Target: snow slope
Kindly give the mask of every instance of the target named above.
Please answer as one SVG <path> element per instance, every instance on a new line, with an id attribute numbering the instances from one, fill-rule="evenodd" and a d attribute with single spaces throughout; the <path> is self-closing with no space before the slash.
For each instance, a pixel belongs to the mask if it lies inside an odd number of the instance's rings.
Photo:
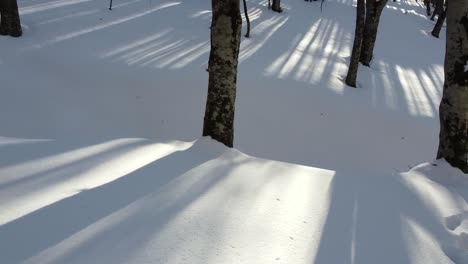
<path id="1" fill-rule="evenodd" d="M 390 2 L 383 15 L 372 68 L 360 68 L 359 89 L 346 88 L 341 81 L 346 72 L 352 42 L 355 8 L 350 0 L 327 0 L 322 14 L 318 3 L 299 0 L 284 0 L 282 15 L 266 10 L 267 0 L 248 0 L 252 23 L 252 38 L 242 40 L 237 102 L 235 149 L 228 149 L 206 138 L 200 138 L 207 83 L 206 64 L 209 48 L 210 1 L 198 0 L 114 0 L 114 11 L 107 10 L 107 0 L 18 0 L 25 36 L 19 39 L 0 38 L 0 223 L 0 263 L 325 263 L 393 263 L 468 263 L 468 176 L 440 161 L 425 163 L 434 159 L 438 129 L 437 110 L 443 82 L 444 30 L 439 41 L 428 35 L 433 23 L 424 16 L 422 6 L 414 1 Z"/>

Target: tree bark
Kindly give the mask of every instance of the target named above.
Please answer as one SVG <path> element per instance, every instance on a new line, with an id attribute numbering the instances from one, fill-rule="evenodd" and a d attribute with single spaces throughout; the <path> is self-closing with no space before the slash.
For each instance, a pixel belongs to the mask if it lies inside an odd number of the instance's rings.
<path id="1" fill-rule="evenodd" d="M 345 78 L 345 83 L 349 86 L 356 88 L 357 87 L 356 82 L 360 56 L 361 52 L 362 41 L 364 29 L 365 17 L 365 0 L 358 0 L 357 3 L 356 19 L 355 32 L 353 47 L 351 56 L 350 63 L 346 79 Z"/>
<path id="2" fill-rule="evenodd" d="M 246 18 L 247 26 L 247 31 L 245 35 L 246 38 L 249 38 L 250 36 L 250 18 L 249 20 L 247 5 L 246 0 L 243 0 L 244 12 Z"/>
<path id="3" fill-rule="evenodd" d="M 209 136 L 229 147 L 233 147 L 234 121 L 236 90 L 238 58 L 241 35 L 241 28 L 242 22 L 240 12 L 240 4 L 239 0 L 212 0 L 212 7 L 211 46 L 208 71 L 209 75 L 208 91 L 203 130 L 203 136 Z"/>
<path id="4" fill-rule="evenodd" d="M 19 37 L 22 35 L 22 31 L 19 14 L 16 0 L 0 0 L 0 20 L 1 18 L 0 27 L 0 35 L 9 35 L 13 37 Z"/>
<path id="5" fill-rule="evenodd" d="M 439 15 L 436 23 L 431 33 L 434 37 L 439 38 L 439 35 L 442 27 L 445 21 L 446 17 L 446 10 L 443 10 L 441 14 Z"/>
<path id="6" fill-rule="evenodd" d="M 282 12 L 281 3 L 280 5 L 280 0 L 273 0 L 272 3 L 272 9 L 273 11 L 281 13 Z"/>
<path id="7" fill-rule="evenodd" d="M 366 16 L 364 28 L 362 47 L 360 58 L 361 63 L 366 66 L 370 66 L 370 63 L 373 57 L 373 52 L 377 36 L 378 28 L 381 15 L 384 8 L 388 1 L 389 0 L 382 0 L 378 1 L 374 0 L 366 0 Z"/>
<path id="8" fill-rule="evenodd" d="M 440 125 L 439 146 L 437 154 L 437 158 L 443 158 L 453 166 L 461 169 L 464 173 L 468 173 L 468 2 L 465 0 L 450 0 L 447 10 L 447 31 L 445 61 L 444 69 L 445 73 L 445 78 L 443 95 L 439 110 Z"/>

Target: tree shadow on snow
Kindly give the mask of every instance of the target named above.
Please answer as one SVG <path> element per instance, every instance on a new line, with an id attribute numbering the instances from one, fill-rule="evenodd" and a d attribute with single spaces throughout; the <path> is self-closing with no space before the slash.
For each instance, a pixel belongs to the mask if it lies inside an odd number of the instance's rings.
<path id="1" fill-rule="evenodd" d="M 204 143 L 197 142 L 194 146 L 187 150 L 171 154 L 145 166 L 123 177 L 111 182 L 89 190 L 84 190 L 73 196 L 61 200 L 0 226 L 0 250 L 2 254 L 2 260 L 8 263 L 15 263 L 25 261 L 71 237 L 76 233 L 112 215 L 119 214 L 120 210 L 134 206 L 140 214 L 148 214 L 141 218 L 147 224 L 161 228 L 182 209 L 186 207 L 228 174 L 230 167 L 218 168 L 224 172 L 210 174 L 208 169 L 204 175 L 191 179 L 185 179 L 183 174 L 221 155 L 224 148 L 211 148 L 207 151 L 204 147 Z M 118 216 L 116 224 L 132 218 L 132 208 L 123 215 Z M 108 235 L 113 229 L 112 225 L 105 224 L 102 232 Z M 99 240 L 102 231 L 93 230 L 94 239 Z M 86 241 L 85 247 L 93 244 L 93 237 L 90 241 Z M 65 254 L 50 262 L 60 261 Z M 147 223 L 148 218 L 159 222 Z M 131 252 L 132 248 L 128 248 L 126 252 Z M 215 166 L 212 170 L 218 170 Z"/>
<path id="2" fill-rule="evenodd" d="M 357 178 L 337 172 L 331 184 L 330 195 L 330 205 L 327 218 L 324 225 L 316 257 L 312 263 L 320 264 L 329 263 L 341 263 L 345 264 L 366 263 L 410 263 L 424 259 L 424 263 L 441 263 L 440 260 L 451 262 L 441 249 L 442 245 L 438 245 L 436 241 L 446 241 L 449 236 L 446 232 L 438 232 L 445 229 L 437 220 L 438 213 L 429 208 L 421 197 L 417 195 L 403 178 L 398 175 L 387 176 L 365 175 L 356 174 Z M 424 247 L 428 246 L 434 249 L 431 253 Z"/>

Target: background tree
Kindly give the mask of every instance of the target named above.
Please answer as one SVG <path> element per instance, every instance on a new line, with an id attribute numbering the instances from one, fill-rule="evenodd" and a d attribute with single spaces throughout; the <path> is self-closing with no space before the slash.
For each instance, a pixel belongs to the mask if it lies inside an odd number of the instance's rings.
<path id="1" fill-rule="evenodd" d="M 445 9 L 443 10 L 442 10 L 441 14 L 439 14 L 437 21 L 431 33 L 434 37 L 439 38 L 439 35 L 442 27 L 445 21 L 446 17 L 446 9 Z"/>
<path id="2" fill-rule="evenodd" d="M 280 0 L 273 0 L 272 3 L 272 7 L 271 7 L 273 11 L 281 13 L 282 12 L 281 3 L 280 5 Z"/>
<path id="3" fill-rule="evenodd" d="M 246 18 L 247 26 L 247 31 L 245 35 L 246 38 L 249 38 L 250 36 L 250 20 L 248 14 L 248 10 L 246 0 L 243 0 L 244 12 Z"/>
<path id="4" fill-rule="evenodd" d="M 362 40 L 363 36 L 365 19 L 365 0 L 358 0 L 357 3 L 356 19 L 355 34 L 352 52 L 351 56 L 350 63 L 347 75 L 345 82 L 348 86 L 355 87 L 357 86 L 356 83 L 360 55 L 361 53 Z"/>
<path id="5" fill-rule="evenodd" d="M 370 66 L 370 63 L 373 57 L 373 52 L 377 36 L 377 33 L 381 14 L 388 0 L 379 0 L 381 1 L 373 0 L 366 0 L 366 10 L 364 30 L 363 37 L 362 48 L 360 56 L 360 62 L 366 66 Z"/>
<path id="6" fill-rule="evenodd" d="M 440 17 L 440 16 L 444 10 L 443 11 L 444 0 L 434 0 L 435 9 L 434 10 L 430 19 L 430 20 L 434 21 L 436 15 Z"/>
<path id="7" fill-rule="evenodd" d="M 241 35 L 241 28 L 242 22 L 240 12 L 240 4 L 239 0 L 212 0 L 211 48 L 208 67 L 209 75 L 208 91 L 203 130 L 203 136 L 208 136 L 224 144 L 229 147 L 233 147 L 234 121 L 236 90 L 238 58 Z"/>
<path id="8" fill-rule="evenodd" d="M 22 31 L 19 14 L 18 9 L 17 0 L 0 0 L 0 20 L 1 18 L 0 27 L 0 35 L 9 35 L 13 37 L 19 37 L 22 35 Z"/>
<path id="9" fill-rule="evenodd" d="M 450 0 L 447 10 L 447 31 L 445 61 L 444 69 L 445 73 L 445 78 L 443 94 L 439 109 L 440 126 L 439 143 L 437 158 L 443 158 L 453 166 L 462 170 L 463 172 L 468 173 L 468 1 L 464 0 Z"/>
<path id="10" fill-rule="evenodd" d="M 423 2 L 426 8 L 426 15 L 429 16 L 431 15 L 430 0 L 424 0 Z"/>

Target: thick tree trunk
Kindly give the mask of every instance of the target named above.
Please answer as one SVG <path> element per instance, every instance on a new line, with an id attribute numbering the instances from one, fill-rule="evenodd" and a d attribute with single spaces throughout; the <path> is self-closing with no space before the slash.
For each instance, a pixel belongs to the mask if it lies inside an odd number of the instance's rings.
<path id="1" fill-rule="evenodd" d="M 247 26 L 247 31 L 245 35 L 246 38 L 249 38 L 250 36 L 250 18 L 249 20 L 247 5 L 246 0 L 243 0 L 244 12 L 246 18 Z"/>
<path id="2" fill-rule="evenodd" d="M 384 8 L 388 1 L 389 0 L 382 0 L 378 1 L 374 0 L 366 0 L 366 17 L 365 21 L 360 61 L 364 66 L 370 66 L 370 63 L 373 57 L 373 52 L 377 36 L 378 28 L 381 15 Z"/>
<path id="3" fill-rule="evenodd" d="M 19 14 L 16 0 L 0 0 L 0 20 L 1 18 L 0 27 L 0 35 L 9 35 L 13 37 L 19 37 L 22 35 L 22 31 Z"/>
<path id="4" fill-rule="evenodd" d="M 447 31 L 445 62 L 444 70 L 445 72 L 445 79 L 443 95 L 439 110 L 440 125 L 439 144 L 437 158 L 445 158 L 451 165 L 460 169 L 464 172 L 468 174 L 468 2 L 465 0 L 450 0 L 447 10 Z"/>
<path id="5" fill-rule="evenodd" d="M 443 10 L 441 14 L 438 17 L 438 19 L 431 33 L 434 37 L 439 38 L 439 35 L 446 18 L 446 10 Z"/>
<path id="6" fill-rule="evenodd" d="M 204 119 L 203 136 L 208 136 L 224 144 L 229 147 L 233 147 L 234 120 L 238 59 L 241 34 L 241 28 L 242 22 L 240 14 L 240 5 L 239 0 L 212 0 L 212 5 L 211 48 L 209 60 L 209 78 L 206 108 Z"/>
<path id="7" fill-rule="evenodd" d="M 355 34 L 354 39 L 353 47 L 351 56 L 350 63 L 345 83 L 349 86 L 357 88 L 356 82 L 360 56 L 361 52 L 362 41 L 364 28 L 365 16 L 365 0 L 358 0 L 357 3 Z"/>
<path id="8" fill-rule="evenodd" d="M 272 5 L 272 9 L 273 11 L 281 13 L 282 12 L 281 3 L 280 5 L 280 0 L 273 0 Z"/>

